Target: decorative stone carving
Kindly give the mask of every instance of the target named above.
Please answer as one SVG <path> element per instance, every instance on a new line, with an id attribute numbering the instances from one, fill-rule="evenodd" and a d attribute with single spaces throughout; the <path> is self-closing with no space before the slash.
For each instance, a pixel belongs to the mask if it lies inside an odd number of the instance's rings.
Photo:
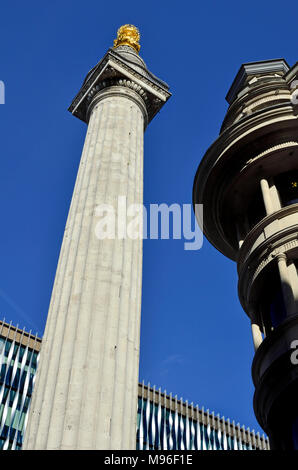
<path id="1" fill-rule="evenodd" d="M 120 45 L 116 50 L 110 49 L 103 58 L 87 75 L 79 92 L 74 99 L 69 108 L 70 112 L 83 121 L 87 122 L 88 118 L 88 106 L 95 93 L 109 86 L 119 86 L 128 87 L 135 90 L 143 99 L 147 109 L 149 123 L 171 95 L 168 89 L 168 85 L 153 75 L 147 68 L 144 62 L 131 47 Z"/>

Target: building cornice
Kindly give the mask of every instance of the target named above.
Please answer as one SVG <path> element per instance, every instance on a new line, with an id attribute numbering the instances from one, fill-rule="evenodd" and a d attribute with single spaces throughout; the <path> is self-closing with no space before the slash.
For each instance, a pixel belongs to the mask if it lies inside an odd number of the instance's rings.
<path id="1" fill-rule="evenodd" d="M 290 68 L 285 59 L 273 59 L 275 60 L 262 61 L 242 64 L 228 92 L 226 96 L 226 100 L 230 105 L 234 100 L 239 92 L 244 86 L 249 76 L 256 76 L 262 74 L 267 74 L 278 73 L 284 75 L 288 72 L 289 68 Z"/>
<path id="2" fill-rule="evenodd" d="M 31 333 L 31 331 L 27 332 L 25 329 L 21 329 L 16 326 L 9 324 L 4 321 L 0 321 L 0 337 L 9 339 L 10 341 L 14 341 L 18 344 L 27 347 L 27 346 L 37 352 L 40 352 L 41 344 L 42 340 L 38 336 Z"/>

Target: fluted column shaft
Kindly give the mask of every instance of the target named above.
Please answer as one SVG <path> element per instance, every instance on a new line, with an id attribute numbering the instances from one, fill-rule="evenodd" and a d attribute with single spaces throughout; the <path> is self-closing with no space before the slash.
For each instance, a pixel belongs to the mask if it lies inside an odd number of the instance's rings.
<path id="1" fill-rule="evenodd" d="M 24 449 L 134 449 L 136 444 L 136 429 L 142 266 L 142 239 L 97 239 L 96 226 L 99 220 L 96 208 L 103 204 L 112 205 L 117 218 L 118 196 L 127 196 L 127 204 L 143 204 L 143 136 L 146 113 L 141 97 L 132 90 L 116 86 L 99 92 L 92 105 L 86 138 L 67 222 L 55 279 L 25 439 Z"/>

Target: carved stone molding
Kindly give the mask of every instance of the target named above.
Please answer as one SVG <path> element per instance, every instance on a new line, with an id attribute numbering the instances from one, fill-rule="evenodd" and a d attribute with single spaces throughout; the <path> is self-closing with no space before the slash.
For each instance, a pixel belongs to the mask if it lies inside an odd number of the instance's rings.
<path id="1" fill-rule="evenodd" d="M 148 97 L 145 91 L 141 86 L 130 80 L 123 78 L 111 78 L 100 82 L 92 87 L 89 92 L 86 98 L 87 102 L 91 103 L 91 101 L 94 97 L 96 93 L 105 88 L 107 88 L 113 86 L 121 86 L 126 87 L 132 89 L 138 93 L 146 103 L 148 101 Z M 160 101 L 159 98 L 158 101 Z"/>
<path id="2" fill-rule="evenodd" d="M 126 57 L 124 50 L 122 55 L 111 48 L 103 58 L 87 75 L 80 90 L 70 105 L 69 110 L 73 115 L 86 122 L 88 115 L 88 108 L 96 93 L 107 87 L 120 86 L 132 89 L 141 96 L 147 108 L 148 122 L 150 122 L 163 105 L 169 98 L 171 94 L 168 90 L 168 85 L 153 75 L 146 67 L 142 59 L 137 55 L 131 60 Z M 124 47 L 126 46 L 119 46 L 119 50 Z"/>
<path id="3" fill-rule="evenodd" d="M 280 209 L 265 217 L 249 232 L 244 241 L 238 254 L 238 258 L 237 262 L 238 266 L 238 272 L 240 272 L 244 263 L 246 263 L 247 258 L 251 256 L 251 248 L 255 243 L 258 238 L 264 231 L 269 225 L 276 221 L 281 220 L 293 214 L 298 213 L 298 204 L 293 204 Z M 254 252 L 257 253 L 257 249 L 262 249 L 263 246 L 270 247 L 277 237 L 277 239 L 283 238 L 283 234 L 288 232 L 288 230 L 291 230 L 293 226 L 288 227 L 290 228 L 280 230 L 276 233 L 269 237 L 264 240 Z"/>
<path id="4" fill-rule="evenodd" d="M 249 160 L 247 162 L 244 168 L 247 169 L 249 166 L 257 161 L 259 163 L 262 158 L 272 154 L 281 150 L 283 150 L 298 146 L 298 142 L 296 141 L 289 141 L 287 142 L 283 142 L 279 144 L 277 144 L 271 147 L 269 147 L 265 150 Z"/>
<path id="5" fill-rule="evenodd" d="M 264 241 L 259 247 L 250 254 L 239 270 L 239 277 L 238 288 L 240 300 L 244 309 L 248 312 L 248 306 L 250 302 L 250 294 L 260 274 L 268 265 L 271 262 L 279 257 L 292 258 L 286 255 L 291 251 L 298 248 L 298 225 L 295 225 L 283 230 Z"/>
<path id="6" fill-rule="evenodd" d="M 142 112 L 144 120 L 144 130 L 148 123 L 148 117 L 147 108 L 144 101 L 138 92 L 133 89 L 129 87 L 125 87 L 120 85 L 114 85 L 105 87 L 101 89 L 97 90 L 91 98 L 90 103 L 88 107 L 86 116 L 87 122 L 89 119 L 92 111 L 100 101 L 108 98 L 112 98 L 117 96 L 132 100 L 136 104 L 137 104 Z"/>

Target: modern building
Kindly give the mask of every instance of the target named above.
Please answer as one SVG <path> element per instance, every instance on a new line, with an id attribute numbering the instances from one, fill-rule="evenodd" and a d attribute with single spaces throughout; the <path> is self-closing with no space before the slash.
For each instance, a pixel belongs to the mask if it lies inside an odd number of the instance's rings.
<path id="1" fill-rule="evenodd" d="M 142 269 L 142 213 L 139 214 L 139 228 L 130 236 L 126 236 L 126 228 L 120 220 L 119 198 L 124 199 L 127 207 L 143 207 L 143 135 L 146 127 L 170 97 L 167 84 L 152 74 L 139 54 L 139 31 L 133 25 L 125 25 L 118 29 L 117 39 L 101 60 L 87 75 L 80 90 L 69 108 L 72 114 L 88 124 L 87 132 L 62 244 L 49 310 L 24 447 L 30 449 L 135 449 L 137 387 L 139 363 Z M 101 226 L 105 210 L 115 221 L 113 233 L 106 233 Z"/>
<path id="2" fill-rule="evenodd" d="M 274 449 L 298 449 L 298 361 L 292 361 L 293 347 L 298 344 L 298 164 L 298 102 L 297 98 L 298 76 L 298 63 L 291 68 L 284 59 L 277 59 L 243 64 L 238 72 L 226 97 L 229 106 L 220 131 L 220 135 L 207 151 L 198 168 L 193 187 L 193 204 L 204 204 L 204 221 L 199 221 L 208 240 L 223 254 L 236 262 L 239 276 L 238 291 L 241 304 L 251 323 L 255 355 L 252 367 L 252 374 L 255 387 L 254 408 L 257 419 L 270 439 L 270 446 Z"/>
<path id="3" fill-rule="evenodd" d="M 28 417 L 28 411 L 32 394 L 41 343 L 41 339 L 31 333 L 0 320 L 0 450 L 17 450 L 21 449 L 23 442 L 24 434 Z"/>
<path id="4" fill-rule="evenodd" d="M 140 450 L 267 450 L 269 446 L 268 438 L 237 424 L 229 420 L 194 406 L 183 400 L 155 389 L 142 383 L 138 385 L 137 418 L 137 425 L 135 430 L 136 448 Z M 38 336 L 0 320 L 0 366 L 1 370 L 0 381 L 0 450 L 21 450 L 24 439 L 29 410 L 41 346 L 41 340 Z"/>
<path id="5" fill-rule="evenodd" d="M 181 399 L 156 389 L 139 383 L 138 402 L 137 450 L 264 450 L 269 450 L 269 442 L 267 437 L 263 436 L 230 420 L 210 412 Z"/>

